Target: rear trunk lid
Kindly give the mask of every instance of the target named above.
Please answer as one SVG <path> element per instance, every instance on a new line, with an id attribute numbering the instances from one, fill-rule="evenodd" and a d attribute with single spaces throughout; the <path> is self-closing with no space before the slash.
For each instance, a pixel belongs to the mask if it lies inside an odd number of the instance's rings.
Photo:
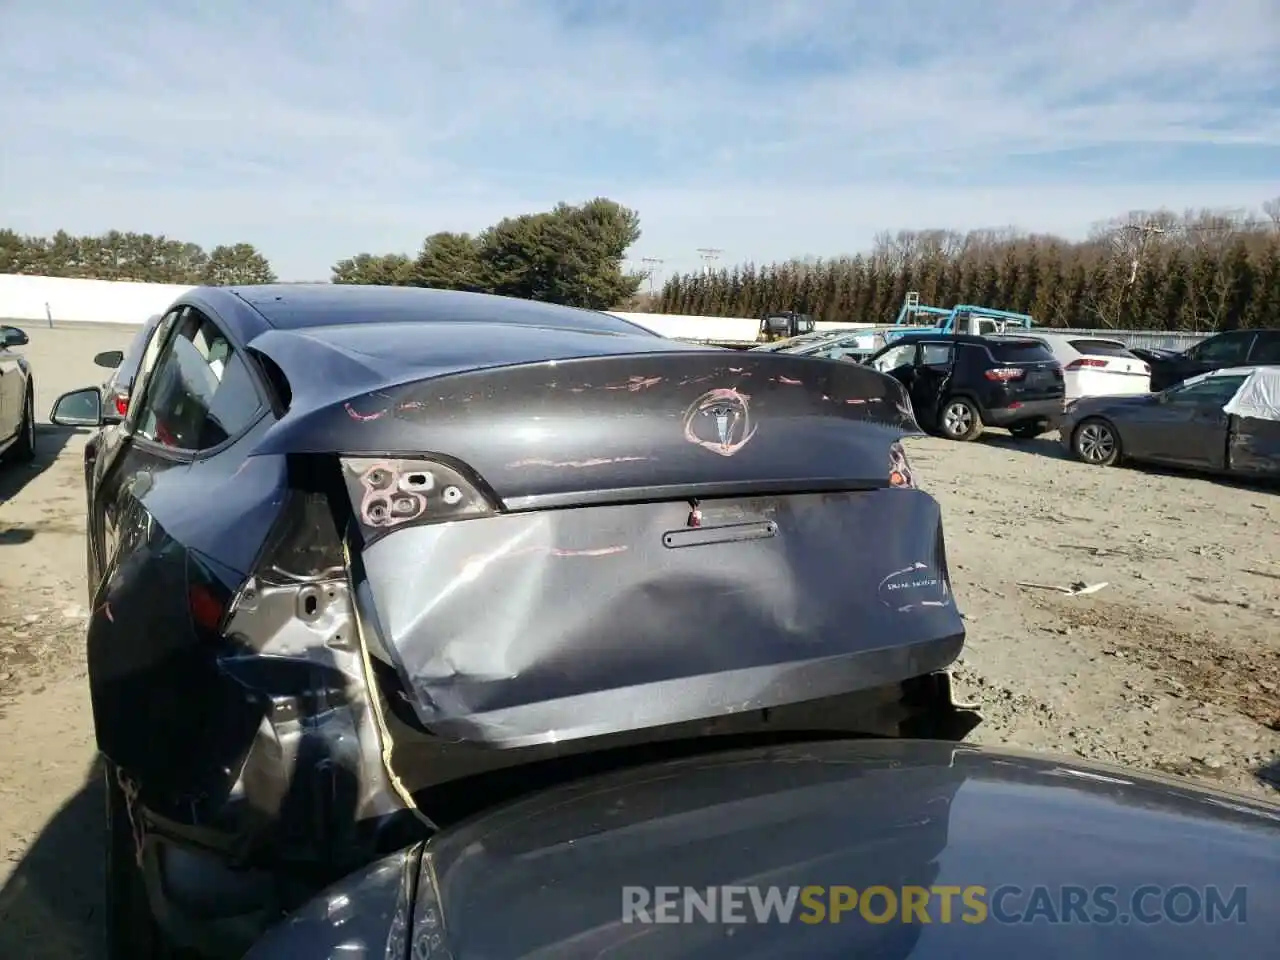
<path id="1" fill-rule="evenodd" d="M 358 371 L 336 363 L 327 388 L 312 388 L 265 436 L 257 452 L 337 458 L 348 509 L 347 544 L 362 636 L 371 653 L 392 666 L 417 723 L 436 737 L 506 747 L 546 744 L 775 707 L 899 682 L 946 667 L 960 653 L 964 630 L 949 588 L 939 507 L 912 485 L 897 439 L 917 431 L 902 387 L 886 376 L 852 364 L 775 354 L 662 349 L 461 370 L 436 357 L 438 375 L 422 377 L 422 367 L 370 365 L 392 381 L 351 393 Z M 279 348 L 270 355 L 281 366 L 319 360 Z"/>

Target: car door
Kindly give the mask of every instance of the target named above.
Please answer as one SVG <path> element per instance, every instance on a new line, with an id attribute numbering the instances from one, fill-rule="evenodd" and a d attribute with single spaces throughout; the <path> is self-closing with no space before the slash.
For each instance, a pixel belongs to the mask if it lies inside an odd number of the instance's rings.
<path id="1" fill-rule="evenodd" d="M 1150 410 L 1150 456 L 1163 462 L 1196 468 L 1217 470 L 1225 467 L 1229 418 L 1222 408 L 1235 394 L 1246 378 L 1244 374 L 1212 377 L 1168 390 Z"/>
<path id="2" fill-rule="evenodd" d="M 913 392 L 916 379 L 915 359 L 917 352 L 917 346 L 915 340 L 910 342 L 890 345 L 868 359 L 867 365 L 878 372 L 891 376 L 905 386 L 914 408 L 917 401 Z"/>
<path id="3" fill-rule="evenodd" d="M 914 382 L 911 389 L 913 405 L 919 424 L 931 426 L 937 422 L 940 412 L 942 400 L 951 383 L 955 359 L 955 344 L 943 341 L 920 342 L 916 360 Z"/>
<path id="4" fill-rule="evenodd" d="M 176 532 L 200 523 L 198 480 L 190 477 L 195 464 L 211 459 L 250 429 L 266 410 L 263 392 L 238 351 L 211 318 L 188 306 L 168 316 L 155 337 L 154 357 L 144 358 L 128 413 L 111 450 L 100 453 L 94 506 L 105 532 L 101 581 L 96 588 L 86 653 L 99 749 L 137 783 L 148 806 L 191 786 L 193 744 L 200 742 L 202 731 L 201 693 L 225 685 L 210 651 L 197 642 L 194 628 L 201 613 L 200 599 L 191 592 L 193 558 Z"/>
<path id="5" fill-rule="evenodd" d="M 140 458 L 136 445 L 127 442 L 134 432 L 136 418 L 127 417 L 122 423 L 103 426 L 85 446 L 85 466 L 88 488 L 88 524 L 89 588 L 91 601 L 95 596 L 107 563 L 115 553 L 119 537 L 118 497 L 120 480 L 139 469 L 148 469 L 156 465 L 146 450 Z M 139 391 L 157 365 L 160 351 L 170 333 L 185 313 L 184 307 L 165 314 L 140 359 L 135 381 Z M 173 462 L 167 459 L 160 462 L 160 466 Z"/>

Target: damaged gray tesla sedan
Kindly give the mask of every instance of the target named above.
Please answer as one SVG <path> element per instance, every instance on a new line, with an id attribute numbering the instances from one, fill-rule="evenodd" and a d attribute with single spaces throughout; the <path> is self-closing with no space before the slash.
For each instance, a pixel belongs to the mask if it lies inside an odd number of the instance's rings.
<path id="1" fill-rule="evenodd" d="M 544 786 L 623 764 L 735 743 L 849 735 L 963 737 L 978 719 L 952 702 L 948 673 L 965 636 L 949 585 L 939 505 L 916 487 L 899 439 L 918 431 L 901 385 L 867 368 L 818 359 L 680 345 L 607 314 L 482 295 L 408 288 L 290 285 L 192 289 L 167 310 L 140 369 L 125 422 L 102 441 L 88 467 L 91 616 L 86 647 L 97 740 L 107 768 L 109 931 L 113 956 L 240 955 L 262 930 L 338 878 L 478 810 Z M 95 386 L 60 397 L 51 419 L 70 426 L 101 423 L 101 395 Z"/>

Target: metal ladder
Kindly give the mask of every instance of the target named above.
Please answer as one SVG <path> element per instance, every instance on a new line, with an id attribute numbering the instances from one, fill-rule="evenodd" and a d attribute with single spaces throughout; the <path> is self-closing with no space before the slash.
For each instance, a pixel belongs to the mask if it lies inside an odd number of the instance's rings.
<path id="1" fill-rule="evenodd" d="M 916 291 L 911 291 L 906 294 L 904 309 L 908 318 L 914 318 L 920 305 L 920 294 Z"/>

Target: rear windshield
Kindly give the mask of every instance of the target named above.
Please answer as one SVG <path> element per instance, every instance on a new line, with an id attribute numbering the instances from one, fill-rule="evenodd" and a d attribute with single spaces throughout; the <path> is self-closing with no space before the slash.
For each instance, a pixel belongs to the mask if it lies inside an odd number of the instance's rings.
<path id="1" fill-rule="evenodd" d="M 1054 357 L 1049 348 L 1039 341 L 1031 340 L 991 340 L 990 349 L 993 356 L 997 361 L 1011 363 L 1052 361 Z"/>
<path id="2" fill-rule="evenodd" d="M 1101 339 L 1076 339 L 1068 341 L 1071 347 L 1081 354 L 1089 356 L 1100 356 L 1130 358 L 1135 357 L 1123 344 L 1113 341 Z"/>

